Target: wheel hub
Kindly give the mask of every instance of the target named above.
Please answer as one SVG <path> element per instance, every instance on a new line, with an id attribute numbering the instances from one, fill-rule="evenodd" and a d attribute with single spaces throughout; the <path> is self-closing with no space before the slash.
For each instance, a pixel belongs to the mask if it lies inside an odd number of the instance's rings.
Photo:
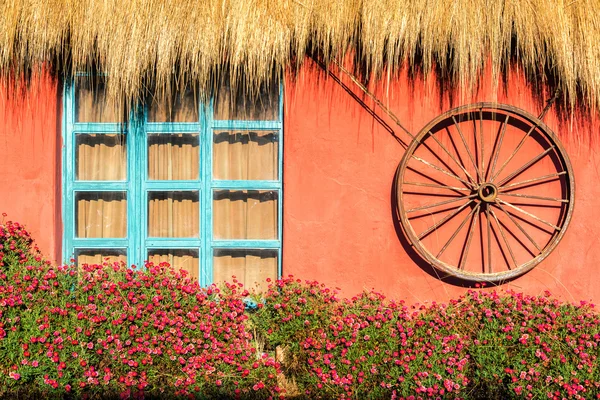
<path id="1" fill-rule="evenodd" d="M 482 202 L 489 203 L 493 203 L 496 199 L 498 195 L 498 190 L 496 186 L 492 183 L 486 182 L 479 186 L 477 190 L 477 194 L 479 198 Z"/>

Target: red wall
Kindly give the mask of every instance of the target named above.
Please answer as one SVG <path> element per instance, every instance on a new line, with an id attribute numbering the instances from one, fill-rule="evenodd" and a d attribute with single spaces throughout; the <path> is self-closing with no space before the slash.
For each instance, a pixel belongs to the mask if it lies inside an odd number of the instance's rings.
<path id="1" fill-rule="evenodd" d="M 419 266 L 420 259 L 403 246 L 395 228 L 392 200 L 392 181 L 404 150 L 374 118 L 331 79 L 327 80 L 308 64 L 298 78 L 287 82 L 285 105 L 284 194 L 284 273 L 317 280 L 342 289 L 342 294 L 351 295 L 365 289 L 373 288 L 391 297 L 417 302 L 446 299 L 463 293 L 466 289 L 445 283 L 430 275 Z M 26 224 L 44 253 L 60 260 L 61 227 L 60 205 L 61 106 L 57 82 L 46 75 L 34 79 L 29 87 L 17 93 L 0 85 L 0 188 L 0 212 L 8 212 L 8 218 Z M 569 300 L 600 300 L 600 286 L 596 282 L 600 267 L 600 226 L 598 222 L 600 190 L 600 144 L 590 139 L 599 137 L 598 124 L 576 120 L 559 123 L 555 115 L 549 114 L 544 121 L 559 135 L 569 154 L 575 171 L 576 185 L 576 202 L 574 215 L 567 233 L 555 251 L 531 272 L 503 286 L 535 294 L 547 289 Z M 410 131 L 416 133 L 430 120 L 451 107 L 476 101 L 498 101 L 515 105 L 537 116 L 543 106 L 534 100 L 523 77 L 516 73 L 509 76 L 507 93 L 499 86 L 488 81 L 473 98 L 456 99 L 452 105 L 446 96 L 441 96 L 433 78 L 426 81 L 399 76 L 388 89 L 379 88 L 378 97 L 383 98 Z M 404 141 L 409 139 L 388 120 L 389 124 Z"/>
<path id="2" fill-rule="evenodd" d="M 420 258 L 403 246 L 395 228 L 392 201 L 392 184 L 396 169 L 405 151 L 394 138 L 338 84 L 306 64 L 299 78 L 286 84 L 284 176 L 284 228 L 283 273 L 315 280 L 340 288 L 345 296 L 372 288 L 394 298 L 402 298 L 412 303 L 447 299 L 463 293 L 466 289 L 443 282 L 432 276 L 419 266 Z M 575 171 L 576 199 L 574 215 L 566 234 L 554 252 L 531 272 L 501 287 L 537 294 L 547 289 L 568 300 L 600 300 L 600 285 L 597 278 L 600 272 L 600 212 L 599 207 L 600 185 L 594 184 L 600 177 L 600 144 L 589 139 L 599 137 L 598 124 L 573 120 L 559 124 L 555 114 L 550 113 L 544 120 L 565 145 Z M 416 133 L 435 117 L 452 107 L 479 101 L 496 101 L 517 106 L 535 115 L 539 114 L 544 105 L 535 100 L 521 73 L 510 73 L 506 90 L 488 79 L 474 96 L 462 96 L 453 92 L 455 100 L 451 105 L 447 95 L 441 96 L 434 79 L 410 79 L 404 73 L 388 87 L 373 88 L 410 132 Z M 408 142 L 409 138 L 386 118 L 397 135 Z M 346 82 L 357 94 L 361 92 L 350 82 Z M 384 113 L 377 109 L 378 115 L 385 118 Z"/>
<path id="3" fill-rule="evenodd" d="M 61 239 L 60 196 L 60 134 L 61 130 L 60 103 L 58 96 L 57 83 L 44 73 L 40 76 L 34 77 L 28 87 L 17 90 L 12 87 L 0 84 L 0 158 L 0 211 L 9 215 L 5 218 L 25 224 L 43 252 L 52 258 L 59 260 Z"/>

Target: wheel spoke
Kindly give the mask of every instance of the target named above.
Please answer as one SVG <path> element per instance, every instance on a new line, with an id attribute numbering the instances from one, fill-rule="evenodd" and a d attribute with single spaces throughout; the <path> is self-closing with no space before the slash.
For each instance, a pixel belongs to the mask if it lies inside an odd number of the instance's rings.
<path id="1" fill-rule="evenodd" d="M 468 172 L 462 163 L 457 160 L 441 142 L 436 138 L 434 134 L 429 131 L 429 135 L 441 148 L 456 164 L 473 184 L 476 183 L 476 182 Z"/>
<path id="2" fill-rule="evenodd" d="M 463 183 L 469 187 L 473 186 L 468 182 L 464 180 L 456 175 L 444 169 L 425 160 L 419 157 L 413 155 L 412 158 L 422 163 L 431 167 L 431 168 L 435 169 L 440 172 L 456 179 Z"/>
<path id="3" fill-rule="evenodd" d="M 494 175 L 492 175 L 491 181 L 495 180 L 514 157 L 518 152 L 524 144 L 526 140 L 530 135 L 538 126 L 537 124 L 534 124 L 524 136 L 519 143 L 513 152 L 509 157 L 502 165 L 498 172 Z"/>
<path id="4" fill-rule="evenodd" d="M 488 176 L 493 176 L 494 170 L 496 166 L 500 152 L 500 151 L 503 141 L 504 136 L 506 131 L 507 125 L 509 119 L 509 115 L 507 115 L 505 120 L 502 124 L 500 135 L 497 144 L 497 146 L 494 152 L 491 169 L 489 170 L 489 174 L 486 174 L 486 180 Z"/>
<path id="5" fill-rule="evenodd" d="M 514 211 L 509 209 L 506 209 L 506 213 L 507 212 L 514 218 L 522 223 L 527 225 L 540 231 L 550 236 L 554 234 L 554 229 L 547 228 L 546 226 L 542 226 L 536 223 L 525 218 L 525 217 Z"/>
<path id="6" fill-rule="evenodd" d="M 403 185 L 409 185 L 427 187 L 442 189 L 448 189 L 454 191 L 458 190 L 459 191 L 471 191 L 471 189 L 465 188 L 456 187 L 444 185 L 432 184 L 416 182 L 404 182 Z"/>
<path id="7" fill-rule="evenodd" d="M 418 191 L 418 189 L 416 190 L 404 190 L 403 193 L 407 195 L 420 196 L 432 197 L 443 198 L 450 198 L 463 197 L 461 196 L 457 196 L 453 193 L 438 193 L 423 191 Z"/>
<path id="8" fill-rule="evenodd" d="M 507 190 L 507 189 L 514 190 L 516 187 L 530 184 L 539 182 L 541 183 L 539 184 L 544 183 L 543 181 L 564 175 L 568 172 L 565 171 L 561 171 L 561 172 L 551 174 L 536 178 L 534 178 L 519 182 L 507 185 L 501 186 L 499 188 L 500 191 Z"/>
<path id="9" fill-rule="evenodd" d="M 475 224 L 478 219 L 481 203 L 479 203 L 475 208 L 475 213 L 472 218 L 470 227 L 469 228 L 469 232 L 467 240 L 465 245 L 465 249 L 462 255 L 460 262 L 459 269 L 462 270 L 464 269 L 464 265 L 466 261 L 468 254 L 473 235 L 474 229 Z"/>
<path id="10" fill-rule="evenodd" d="M 521 194 L 515 193 L 507 193 L 503 192 L 505 193 L 499 193 L 503 196 L 507 196 L 523 198 L 539 200 L 553 201 L 556 202 L 568 203 L 569 201 L 570 200 L 549 197 L 530 195 Z"/>
<path id="11" fill-rule="evenodd" d="M 473 202 L 475 200 L 469 200 L 468 202 L 462 205 L 457 209 L 436 223 L 418 236 L 419 241 L 435 230 L 444 224 L 457 215 L 465 208 Z"/>
<path id="12" fill-rule="evenodd" d="M 457 197 L 453 199 L 447 200 L 440 202 L 428 205 L 415 208 L 405 211 L 408 213 L 427 209 L 432 208 L 443 205 L 458 201 L 465 199 L 470 199 L 474 198 L 478 195 L 477 194 L 473 194 L 469 196 L 467 196 Z"/>
<path id="13" fill-rule="evenodd" d="M 507 265 L 509 270 L 510 270 L 510 262 L 506 254 L 506 252 L 501 243 L 500 238 L 493 225 L 493 224 L 490 223 L 490 229 L 493 236 L 503 258 Z M 490 218 L 490 222 L 492 220 L 491 216 Z"/>
<path id="14" fill-rule="evenodd" d="M 499 203 L 503 204 L 520 212 L 544 224 L 551 227 L 556 230 L 560 232 L 560 228 L 555 225 L 536 216 L 526 211 L 519 207 L 500 199 L 497 199 Z"/>
<path id="15" fill-rule="evenodd" d="M 473 209 L 466 217 L 461 223 L 458 228 L 449 239 L 442 248 L 436 257 L 438 260 L 443 253 L 445 251 L 455 238 L 459 232 L 469 219 L 475 212 L 475 211 L 479 209 L 479 203 L 478 206 Z"/>
<path id="16" fill-rule="evenodd" d="M 547 154 L 555 148 L 554 144 L 543 152 L 539 154 L 514 172 L 499 182 L 498 182 L 497 186 L 501 186 L 506 183 L 509 182 L 516 177 L 543 158 Z"/>
<path id="17" fill-rule="evenodd" d="M 481 164 L 481 170 L 483 174 L 485 170 L 485 164 L 484 153 L 485 147 L 484 142 L 483 121 L 483 112 L 481 107 L 480 109 L 480 127 L 479 131 L 480 141 Z"/>
<path id="18" fill-rule="evenodd" d="M 505 244 L 510 254 L 512 259 L 516 269 L 518 266 L 516 259 L 512 250 L 510 246 L 500 223 L 496 215 L 492 209 L 490 209 L 490 213 L 491 213 L 497 225 L 502 237 Z M 509 264 L 507 269 L 511 269 Z"/>
<path id="19" fill-rule="evenodd" d="M 446 161 L 442 159 L 438 153 L 432 149 L 429 143 L 425 142 L 426 138 L 424 137 L 421 142 L 422 146 L 428 150 L 441 164 L 441 168 L 445 168 L 446 170 L 447 171 L 453 174 L 458 177 L 459 176 Z M 468 187 L 472 187 L 476 186 L 475 184 L 471 184 L 471 183 L 467 181 L 463 181 Z M 433 138 L 433 135 L 429 135 L 432 136 Z"/>
<path id="20" fill-rule="evenodd" d="M 446 126 L 445 129 L 448 135 L 448 137 L 449 141 L 452 146 L 451 146 L 455 153 L 457 158 L 462 166 L 465 168 L 465 172 L 468 173 L 466 164 L 461 156 L 460 152 L 459 151 L 454 137 L 450 131 L 449 126 Z M 469 176 L 471 176 L 471 180 L 475 183 L 478 181 L 474 178 L 469 174 Z"/>
<path id="21" fill-rule="evenodd" d="M 467 151 L 468 155 L 472 162 L 477 174 L 478 178 L 481 183 L 483 180 L 481 174 L 478 168 L 472 153 L 461 130 L 459 125 L 456 120 L 454 116 L 452 116 L 452 119 L 461 139 L 461 140 Z"/>
<path id="22" fill-rule="evenodd" d="M 487 234 L 488 256 L 488 266 L 487 271 L 488 273 L 492 273 L 492 267 L 491 246 L 491 229 L 490 212 L 489 214 L 490 209 L 490 205 L 486 203 L 486 214 Z M 485 265 L 485 260 L 484 262 L 484 267 Z"/>
<path id="23" fill-rule="evenodd" d="M 426 174 L 419 170 L 409 166 L 406 167 L 406 168 L 416 174 L 436 184 L 440 185 L 444 185 L 444 183 Z M 454 191 L 457 195 L 461 196 L 465 194 L 455 189 L 448 189 Z"/>
<path id="24" fill-rule="evenodd" d="M 535 247 L 541 254 L 542 250 L 537 244 L 535 241 L 526 231 L 516 220 L 501 204 L 497 203 L 495 203 L 497 207 L 507 215 L 507 216 L 527 238 Z"/>

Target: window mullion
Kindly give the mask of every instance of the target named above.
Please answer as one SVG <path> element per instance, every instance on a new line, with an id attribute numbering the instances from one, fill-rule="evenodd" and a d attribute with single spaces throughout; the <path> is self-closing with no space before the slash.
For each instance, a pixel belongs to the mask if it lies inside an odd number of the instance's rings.
<path id="1" fill-rule="evenodd" d="M 73 176 L 73 150 L 72 145 L 74 132 L 73 131 L 73 108 L 74 100 L 73 96 L 74 88 L 74 84 L 65 84 L 63 94 L 65 117 L 63 123 L 63 138 L 65 145 L 63 152 L 63 172 L 62 176 L 64 185 L 62 210 L 63 220 L 63 231 L 64 229 L 62 255 L 63 261 L 68 262 L 72 258 L 73 248 L 72 240 L 74 235 L 74 209 Z"/>
<path id="2" fill-rule="evenodd" d="M 284 122 L 284 88 L 283 83 L 281 83 L 279 93 L 279 120 L 281 127 L 278 133 L 278 177 L 280 188 L 278 191 L 278 238 L 280 245 L 278 251 L 278 278 L 283 276 L 282 264 L 283 244 L 283 205 L 284 201 L 283 194 L 283 164 L 284 160 L 283 156 L 284 144 L 284 136 L 283 132 Z"/>
<path id="3" fill-rule="evenodd" d="M 200 114 L 202 130 L 201 132 L 201 155 L 200 159 L 202 175 L 201 176 L 202 205 L 201 222 L 201 234 L 202 242 L 200 270 L 200 281 L 201 285 L 206 286 L 212 283 L 213 279 L 212 274 L 212 204 L 211 199 L 212 191 L 211 187 L 212 177 L 212 113 L 213 103 L 212 99 L 206 104 L 201 101 L 200 106 L 201 110 Z"/>
<path id="4" fill-rule="evenodd" d="M 139 213 L 140 207 L 139 200 L 139 165 L 140 161 L 139 152 L 139 139 L 143 132 L 142 125 L 139 120 L 139 110 L 133 109 L 130 114 L 128 138 L 130 149 L 128 163 L 128 186 L 131 199 L 131 205 L 128 216 L 128 223 L 130 228 L 128 232 L 129 252 L 130 252 L 128 264 L 131 265 L 141 266 L 142 261 L 141 254 L 141 246 L 139 234 L 141 221 L 143 217 L 140 218 Z"/>
<path id="5" fill-rule="evenodd" d="M 248 180 L 213 180 L 212 183 L 213 188 L 222 189 L 230 189 L 253 190 L 277 190 L 281 188 L 281 184 L 280 181 Z"/>
<path id="6" fill-rule="evenodd" d="M 215 248 L 228 248 L 241 249 L 245 248 L 250 249 L 277 249 L 280 245 L 279 240 L 275 240 L 247 239 L 213 239 L 212 243 Z"/>

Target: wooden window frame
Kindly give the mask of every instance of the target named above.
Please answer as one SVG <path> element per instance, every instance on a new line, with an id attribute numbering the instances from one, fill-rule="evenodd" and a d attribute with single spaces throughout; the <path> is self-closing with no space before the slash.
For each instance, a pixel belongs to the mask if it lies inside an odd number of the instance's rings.
<path id="1" fill-rule="evenodd" d="M 76 121 L 75 82 L 71 81 L 64 84 L 63 101 L 62 206 L 63 238 L 62 245 L 64 261 L 72 260 L 77 250 L 110 250 L 123 249 L 127 251 L 127 265 L 144 266 L 149 250 L 167 250 L 188 249 L 199 250 L 199 282 L 203 287 L 213 283 L 213 256 L 216 249 L 263 250 L 277 250 L 278 277 L 282 272 L 283 146 L 283 87 L 279 91 L 278 120 L 213 120 L 213 100 L 205 104 L 198 100 L 199 122 L 148 122 L 148 109 L 143 107 L 130 113 L 128 121 L 121 123 L 93 123 Z M 213 132 L 225 130 L 277 131 L 278 147 L 278 176 L 276 180 L 213 180 Z M 220 190 L 266 190 L 277 192 L 277 238 L 272 240 L 219 240 L 213 238 L 213 191 Z M 181 181 L 149 181 L 147 163 L 148 158 L 147 139 L 149 134 L 170 134 L 175 133 L 195 133 L 199 135 L 199 180 Z M 200 233 L 198 238 L 148 238 L 148 191 L 163 191 L 195 190 L 199 193 L 199 220 Z M 123 191 L 127 193 L 127 237 L 122 239 L 76 238 L 75 197 L 76 192 Z M 76 181 L 76 134 L 114 134 L 125 133 L 127 157 L 127 179 L 123 181 Z"/>

